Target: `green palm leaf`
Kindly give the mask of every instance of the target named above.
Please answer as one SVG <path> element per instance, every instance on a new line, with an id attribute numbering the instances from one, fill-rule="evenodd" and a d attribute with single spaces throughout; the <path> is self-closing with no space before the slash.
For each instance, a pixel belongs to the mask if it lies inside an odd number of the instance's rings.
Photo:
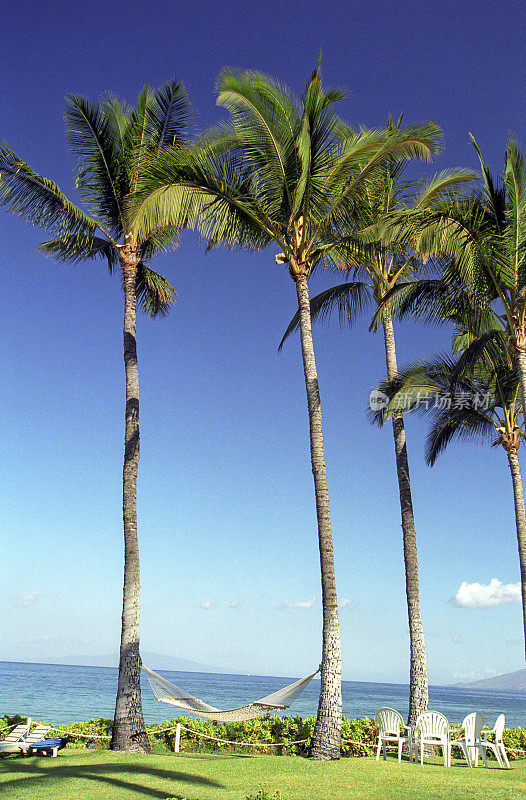
<path id="1" fill-rule="evenodd" d="M 334 310 L 338 311 L 340 326 L 345 323 L 352 325 L 357 316 L 370 301 L 371 287 L 361 282 L 348 282 L 328 289 L 311 298 L 310 304 L 311 317 L 312 321 L 329 319 Z M 288 326 L 277 350 L 281 350 L 287 338 L 299 328 L 299 312 L 296 312 Z"/>
<path id="2" fill-rule="evenodd" d="M 180 146 L 187 141 L 190 130 L 190 125 L 194 112 L 183 83 L 174 77 L 162 88 L 155 91 L 149 107 L 151 139 L 153 143 L 157 142 L 158 150 L 165 149 L 171 147 Z"/>
<path id="3" fill-rule="evenodd" d="M 48 230 L 55 235 L 75 235 L 82 239 L 90 239 L 97 230 L 105 232 L 101 225 L 96 222 L 75 205 L 71 203 L 54 182 L 36 173 L 9 148 L 4 142 L 0 147 L 0 204 L 6 206 L 14 215 L 23 217 L 31 223 Z"/>
<path id="4" fill-rule="evenodd" d="M 471 407 L 461 410 L 445 410 L 438 413 L 437 418 L 426 439 L 425 458 L 428 465 L 433 466 L 439 454 L 444 451 L 449 443 L 455 438 L 468 438 L 477 440 L 483 443 L 488 441 L 495 436 L 495 425 L 488 415 Z"/>
<path id="5" fill-rule="evenodd" d="M 160 220 L 165 220 L 170 225 L 187 225 L 196 228 L 212 245 L 221 243 L 231 247 L 245 247 L 256 249 L 266 246 L 276 235 L 273 221 L 267 216 L 264 202 L 256 202 L 254 196 L 254 177 L 252 171 L 241 164 L 234 154 L 227 154 L 220 158 L 215 155 L 212 148 L 205 144 L 197 148 L 161 153 L 157 159 L 145 169 L 141 188 L 137 196 L 137 205 L 134 211 L 134 226 L 139 236 L 149 230 L 157 228 Z"/>
<path id="6" fill-rule="evenodd" d="M 458 188 L 464 183 L 472 181 L 477 177 L 476 173 L 469 169 L 446 169 L 435 175 L 426 185 L 422 191 L 415 199 L 414 208 L 417 212 L 434 206 L 438 200 L 457 199 Z"/>
<path id="7" fill-rule="evenodd" d="M 140 262 L 137 272 L 136 291 L 137 301 L 142 310 L 152 318 L 158 316 L 164 317 L 168 314 L 170 307 L 174 302 L 176 294 L 174 287 L 162 276 L 150 268 L 143 262 Z"/>
<path id="8" fill-rule="evenodd" d="M 66 97 L 66 123 L 69 146 L 76 160 L 77 174 L 77 187 L 81 195 L 92 211 L 103 218 L 116 238 L 122 234 L 124 226 L 123 196 L 126 182 L 125 167 L 122 156 L 123 151 L 115 137 L 115 125 L 118 117 L 121 125 L 125 107 L 117 108 L 118 102 L 116 98 L 108 98 L 104 104 L 97 104 L 79 95 L 71 94 Z"/>
<path id="9" fill-rule="evenodd" d="M 298 132 L 298 117 L 294 110 L 288 93 L 278 84 L 259 74 L 251 72 L 237 73 L 226 71 L 222 73 L 217 104 L 229 108 L 233 127 L 237 134 L 244 160 L 251 166 L 258 181 L 268 184 L 274 195 L 274 204 L 278 212 L 284 200 L 291 207 L 291 187 L 297 179 L 299 166 L 295 150 L 295 143 Z"/>
<path id="10" fill-rule="evenodd" d="M 112 272 L 118 263 L 117 253 L 112 243 L 106 239 L 94 236 L 89 238 L 73 235 L 61 237 L 41 243 L 37 249 L 45 254 L 65 263 L 79 264 L 85 260 L 94 260 L 99 257 L 107 260 L 109 271 Z"/>

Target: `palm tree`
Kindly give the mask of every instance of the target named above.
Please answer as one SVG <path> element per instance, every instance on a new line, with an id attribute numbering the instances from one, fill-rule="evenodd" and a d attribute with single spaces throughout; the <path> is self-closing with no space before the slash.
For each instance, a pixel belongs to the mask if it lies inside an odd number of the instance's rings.
<path id="1" fill-rule="evenodd" d="M 163 151 L 179 147 L 185 140 L 189 118 L 189 102 L 182 83 L 173 78 L 161 89 L 153 91 L 146 87 L 140 93 L 136 108 L 126 108 L 125 103 L 110 95 L 97 104 L 77 95 L 67 96 L 66 117 L 69 144 L 76 162 L 77 186 L 87 211 L 71 203 L 56 184 L 35 172 L 4 143 L 0 149 L 1 201 L 12 213 L 48 230 L 54 238 L 39 245 L 39 250 L 63 262 L 77 263 L 85 260 L 106 259 L 110 272 L 119 266 L 122 273 L 124 296 L 124 356 L 126 380 L 125 443 L 123 477 L 124 585 L 118 685 L 111 747 L 116 750 L 149 751 L 149 745 L 143 718 L 140 689 L 139 618 L 140 583 L 136 501 L 139 454 L 139 391 L 136 343 L 136 312 L 137 302 L 152 317 L 167 314 L 175 292 L 166 279 L 151 269 L 147 262 L 156 250 L 165 250 L 175 243 L 177 229 L 160 219 L 154 228 L 138 230 L 136 211 L 137 188 L 145 168 Z"/>
<path id="2" fill-rule="evenodd" d="M 494 179 L 475 140 L 471 135 L 482 167 L 482 191 L 473 193 L 469 198 L 447 199 L 426 215 L 410 211 L 393 215 L 388 224 L 392 235 L 399 235 L 412 242 L 417 253 L 423 258 L 436 254 L 447 254 L 450 259 L 440 279 L 419 281 L 398 293 L 394 288 L 386 300 L 396 304 L 399 317 L 410 315 L 434 322 L 452 319 L 471 332 L 470 341 L 462 358 L 459 369 L 465 364 L 472 363 L 488 349 L 498 347 L 504 334 L 511 360 L 516 359 L 523 412 L 526 407 L 526 169 L 523 157 L 515 138 L 510 134 L 507 143 L 504 174 L 501 181 Z M 519 543 L 522 586 L 526 585 L 526 554 Z"/>
<path id="3" fill-rule="evenodd" d="M 389 381 L 379 388 L 391 399 L 387 408 L 375 414 L 376 421 L 383 422 L 394 408 L 416 409 L 432 413 L 433 423 L 427 438 L 426 461 L 432 467 L 438 456 L 454 438 L 472 438 L 491 441 L 492 446 L 502 446 L 506 452 L 512 480 L 520 567 L 524 633 L 526 645 L 526 521 L 523 484 L 518 456 L 519 445 L 526 437 L 517 361 L 510 356 L 505 336 L 499 326 L 494 326 L 494 335 L 475 359 L 466 349 L 473 336 L 467 333 L 457 336 L 456 348 L 465 351 L 455 358 L 445 357 L 423 360 L 401 372 L 394 381 Z"/>
<path id="4" fill-rule="evenodd" d="M 273 242 L 280 249 L 275 262 L 285 265 L 295 285 L 300 321 L 301 345 L 309 418 L 311 460 L 315 492 L 322 587 L 323 631 L 320 700 L 309 756 L 320 760 L 340 757 L 341 704 L 341 654 L 331 526 L 323 442 L 321 405 L 311 327 L 308 279 L 319 264 L 330 264 L 354 243 L 345 233 L 363 193 L 364 182 L 387 157 L 428 156 L 435 149 L 439 130 L 433 125 L 415 126 L 390 137 L 379 131 L 352 132 L 334 115 L 333 104 L 344 96 L 341 91 L 322 91 L 318 63 L 301 101 L 294 99 L 287 90 L 262 73 L 225 71 L 220 78 L 218 103 L 230 111 L 230 120 L 212 132 L 193 153 L 166 154 L 150 169 L 144 192 L 150 199 L 157 190 L 157 204 L 150 202 L 144 212 L 145 229 L 156 224 L 156 218 L 179 220 L 182 215 L 197 218 L 197 227 L 211 247 L 222 243 L 232 247 L 260 250 Z"/>
<path id="5" fill-rule="evenodd" d="M 312 298 L 310 306 L 312 319 L 328 317 L 334 309 L 338 311 L 340 322 L 352 325 L 358 312 L 370 303 L 377 308 L 371 327 L 376 328 L 382 324 L 388 380 L 393 381 L 397 375 L 397 364 L 393 317 L 394 308 L 384 302 L 395 286 L 409 286 L 423 266 L 408 248 L 401 246 L 397 240 L 382 230 L 382 224 L 388 215 L 406 205 L 415 188 L 414 182 L 403 181 L 402 177 L 407 161 L 388 159 L 372 178 L 365 181 L 366 188 L 354 222 L 355 236 L 363 238 L 371 247 L 358 250 L 352 257 L 343 258 L 339 268 L 356 275 L 363 273 L 365 281 L 348 281 L 333 287 Z M 410 691 L 408 724 L 413 726 L 420 714 L 428 709 L 428 685 L 425 640 L 420 609 L 417 547 L 406 439 L 403 413 L 399 412 L 392 415 L 393 434 L 402 523 L 406 594 L 410 639 Z M 420 213 L 432 208 L 437 201 L 441 200 L 462 182 L 473 178 L 473 174 L 465 170 L 446 170 L 436 176 L 418 192 L 412 207 Z M 299 319 L 296 313 L 283 338 L 279 348 L 298 325 Z M 392 135 L 400 129 L 401 117 L 395 125 L 389 116 L 388 129 Z"/>

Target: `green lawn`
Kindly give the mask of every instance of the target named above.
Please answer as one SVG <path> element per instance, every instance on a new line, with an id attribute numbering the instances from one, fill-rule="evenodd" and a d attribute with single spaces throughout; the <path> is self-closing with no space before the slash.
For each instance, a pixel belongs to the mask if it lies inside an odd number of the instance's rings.
<path id="1" fill-rule="evenodd" d="M 399 765 L 394 757 L 377 763 L 373 758 L 348 758 L 333 762 L 313 762 L 298 757 L 199 753 L 127 755 L 101 750 L 64 750 L 55 759 L 39 757 L 5 757 L 0 760 L 0 797 L 5 800 L 116 800 L 182 798 L 189 800 L 240 800 L 264 787 L 271 791 L 279 789 L 284 800 L 447 800 L 526 800 L 526 760 L 512 762 L 512 771 L 500 770 L 493 761 L 489 769 L 469 769 L 459 761 L 454 761 L 451 769 L 444 768 L 439 761 L 422 766 L 405 762 Z"/>

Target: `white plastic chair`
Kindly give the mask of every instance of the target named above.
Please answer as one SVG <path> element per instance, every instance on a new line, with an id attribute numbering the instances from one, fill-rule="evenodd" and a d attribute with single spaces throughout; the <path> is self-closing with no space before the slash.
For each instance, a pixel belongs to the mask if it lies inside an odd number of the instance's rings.
<path id="1" fill-rule="evenodd" d="M 504 767 L 504 761 L 508 769 L 510 766 L 504 745 L 502 736 L 505 726 L 505 714 L 500 714 L 497 719 L 492 730 L 483 730 L 481 733 L 481 741 L 482 747 L 490 749 L 495 755 L 500 767 Z M 495 743 L 488 741 L 487 737 L 493 734 L 495 737 Z"/>
<path id="2" fill-rule="evenodd" d="M 414 734 L 414 743 L 417 754 L 420 750 L 420 760 L 422 765 L 424 762 L 424 749 L 426 745 L 442 747 L 444 760 L 444 764 L 447 768 L 451 766 L 451 745 L 449 737 L 449 725 L 445 716 L 438 712 L 427 711 L 421 714 L 418 718 L 416 722 Z"/>
<path id="3" fill-rule="evenodd" d="M 21 743 L 29 733 L 31 722 L 31 718 L 28 718 L 26 723 L 20 724 L 13 729 L 4 739 L 0 741 L 0 752 L 21 752 Z"/>
<path id="4" fill-rule="evenodd" d="M 470 768 L 473 761 L 476 767 L 478 764 L 478 754 L 480 752 L 484 766 L 487 767 L 486 756 L 484 750 L 484 746 L 481 740 L 481 734 L 484 723 L 484 718 L 479 712 L 473 712 L 465 717 L 462 723 L 462 728 L 465 736 L 461 739 L 451 740 L 450 746 L 458 746 L 463 750 L 464 756 Z"/>
<path id="5" fill-rule="evenodd" d="M 33 731 L 26 735 L 20 743 L 20 748 L 23 753 L 26 754 L 31 745 L 39 742 L 43 740 L 51 729 L 50 725 L 37 724 Z"/>
<path id="6" fill-rule="evenodd" d="M 404 744 L 407 743 L 409 747 L 410 760 L 413 761 L 413 752 L 411 728 L 405 724 L 400 714 L 393 709 L 385 707 L 378 710 L 375 715 L 375 721 L 379 728 L 379 735 L 376 759 L 378 762 L 381 749 L 383 752 L 383 759 L 386 760 L 386 749 L 388 744 L 398 745 L 398 761 L 401 762 L 402 749 Z M 401 729 L 407 731 L 407 735 L 401 735 Z"/>

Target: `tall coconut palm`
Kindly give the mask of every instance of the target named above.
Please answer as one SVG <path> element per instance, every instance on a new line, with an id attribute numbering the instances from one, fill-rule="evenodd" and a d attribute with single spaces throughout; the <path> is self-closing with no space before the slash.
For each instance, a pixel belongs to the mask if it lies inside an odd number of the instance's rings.
<path id="1" fill-rule="evenodd" d="M 215 130 L 195 152 L 166 155 L 150 169 L 144 192 L 149 199 L 157 189 L 157 205 L 149 201 L 143 213 L 146 230 L 160 218 L 179 219 L 182 212 L 198 218 L 197 227 L 210 244 L 259 250 L 274 242 L 279 251 L 275 262 L 285 265 L 295 286 L 300 321 L 301 345 L 309 418 L 311 460 L 315 491 L 322 587 L 323 633 L 320 701 L 309 755 L 320 760 L 340 757 L 341 705 L 341 654 L 331 526 L 323 442 L 321 405 L 311 327 L 308 280 L 317 265 L 334 263 L 335 255 L 354 246 L 346 231 L 364 191 L 364 182 L 389 155 L 399 158 L 416 155 L 426 158 L 435 150 L 439 131 L 434 125 L 415 126 L 388 138 L 386 131 L 352 132 L 334 115 L 333 104 L 344 96 L 342 92 L 323 90 L 317 65 L 301 101 L 294 99 L 286 89 L 262 73 L 225 71 L 220 78 L 218 103 L 230 112 L 229 121 Z"/>
<path id="2" fill-rule="evenodd" d="M 474 193 L 468 198 L 448 199 L 436 207 L 430 215 L 408 212 L 392 215 L 389 225 L 392 235 L 398 234 L 410 241 L 422 257 L 439 253 L 448 255 L 451 259 L 440 280 L 420 281 L 398 293 L 395 286 L 387 300 L 396 303 L 398 316 L 411 315 L 431 321 L 457 320 L 471 332 L 471 338 L 460 364 L 472 362 L 488 348 L 498 345 L 504 333 L 511 358 L 516 360 L 520 385 L 523 411 L 526 407 L 526 169 L 523 157 L 515 138 L 510 134 L 507 143 L 504 174 L 501 181 L 494 179 L 475 140 L 471 137 L 482 167 L 482 191 Z M 526 585 L 526 552 L 521 557 L 521 582 Z"/>
<path id="3" fill-rule="evenodd" d="M 462 182 L 474 178 L 473 174 L 466 170 L 447 170 L 434 177 L 429 183 L 417 192 L 415 183 L 402 180 L 407 161 L 388 159 L 371 179 L 366 179 L 364 193 L 353 224 L 357 245 L 356 253 L 346 257 L 342 254 L 340 269 L 353 273 L 354 278 L 363 273 L 365 281 L 347 281 L 322 292 L 311 300 L 311 319 L 328 317 L 334 309 L 338 311 L 340 322 L 352 325 L 358 312 L 371 303 L 377 310 L 371 327 L 382 325 L 388 381 L 397 377 L 397 362 L 392 308 L 384 301 L 396 285 L 408 286 L 422 270 L 423 266 L 409 249 L 382 230 L 382 224 L 389 214 L 406 206 L 409 200 L 413 201 L 412 208 L 422 213 L 457 188 Z M 428 685 L 425 640 L 420 608 L 417 546 L 408 457 L 403 413 L 392 414 L 393 434 L 402 523 L 406 594 L 410 639 L 410 690 L 408 724 L 413 726 L 420 714 L 428 709 Z M 296 313 L 283 338 L 279 348 L 298 325 L 299 319 Z M 395 126 L 389 117 L 388 130 L 392 135 L 400 129 L 401 118 Z M 357 241 L 360 237 L 370 245 L 360 251 Z"/>
<path id="4" fill-rule="evenodd" d="M 512 479 L 521 579 L 521 587 L 525 645 L 526 639 L 526 522 L 523 485 L 518 455 L 519 445 L 526 437 L 517 361 L 509 353 L 505 336 L 498 326 L 494 326 L 494 335 L 475 358 L 465 350 L 472 336 L 466 333 L 457 338 L 456 346 L 465 352 L 456 358 L 444 357 L 424 360 L 402 371 L 396 379 L 379 387 L 391 399 L 388 407 L 376 414 L 376 421 L 383 422 L 396 408 L 415 409 L 430 413 L 434 419 L 427 438 L 426 461 L 432 467 L 438 456 L 454 438 L 474 438 L 490 441 L 493 447 L 500 445 L 505 450 Z"/>
<path id="5" fill-rule="evenodd" d="M 136 211 L 137 188 L 144 170 L 164 150 L 177 149 L 185 140 L 189 119 L 189 102 L 182 83 L 173 78 L 161 89 L 153 91 L 146 87 L 141 91 L 135 109 L 114 97 L 107 97 L 97 104 L 77 95 L 67 96 L 66 121 L 70 149 L 75 159 L 77 176 L 76 186 L 86 207 L 86 211 L 69 201 L 56 184 L 35 172 L 4 143 L 0 149 L 1 203 L 13 213 L 49 231 L 53 237 L 39 246 L 40 251 L 63 262 L 77 263 L 85 260 L 106 259 L 110 272 L 119 267 L 122 274 L 124 297 L 124 357 L 126 381 L 125 438 L 123 477 L 124 568 L 123 604 L 118 685 L 111 747 L 118 750 L 149 751 L 149 745 L 143 718 L 140 689 L 139 622 L 139 600 L 140 586 L 136 504 L 139 455 L 139 391 L 136 340 L 136 312 L 137 302 L 151 317 L 167 314 L 175 292 L 166 279 L 151 269 L 147 262 L 156 250 L 165 250 L 176 242 L 177 229 L 159 218 L 155 227 L 138 230 Z"/>

